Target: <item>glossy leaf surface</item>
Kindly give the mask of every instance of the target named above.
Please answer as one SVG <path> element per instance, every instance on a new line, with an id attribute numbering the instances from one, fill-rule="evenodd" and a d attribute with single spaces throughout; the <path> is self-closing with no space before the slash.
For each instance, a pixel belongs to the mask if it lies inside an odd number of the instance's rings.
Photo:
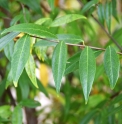
<path id="1" fill-rule="evenodd" d="M 52 70 L 54 79 L 57 92 L 59 93 L 61 84 L 61 81 L 65 70 L 67 58 L 67 48 L 64 42 L 62 41 L 58 43 L 54 50 L 52 58 Z"/>
<path id="2" fill-rule="evenodd" d="M 20 76 L 21 75 L 27 61 L 29 57 L 30 53 L 30 43 L 31 45 L 30 37 L 27 35 L 24 36 L 18 40 L 16 44 L 15 43 L 14 52 L 12 58 L 11 64 L 11 68 L 13 81 L 15 86 L 17 86 L 17 83 Z"/>
<path id="3" fill-rule="evenodd" d="M 86 19 L 86 17 L 81 15 L 75 14 L 70 14 L 68 15 L 67 15 L 57 18 L 52 22 L 51 27 L 55 27 L 63 25 L 71 22 L 79 19 Z"/>
<path id="4" fill-rule="evenodd" d="M 93 51 L 92 52 L 91 48 L 87 47 L 81 52 L 79 63 L 79 71 L 80 79 L 82 86 L 85 99 L 86 104 L 87 103 L 91 89 L 92 89 L 92 85 L 94 80 L 96 70 L 96 66 L 95 57 Z"/>
<path id="5" fill-rule="evenodd" d="M 120 64 L 118 56 L 115 50 L 114 51 L 114 47 L 113 49 L 110 45 L 106 50 L 104 56 L 104 65 L 105 71 L 108 77 L 110 83 L 110 87 L 113 89 L 114 88 L 119 76 Z"/>
<path id="6" fill-rule="evenodd" d="M 28 76 L 33 84 L 34 86 L 38 88 L 37 83 L 35 69 L 35 64 L 34 59 L 32 55 L 30 55 L 25 67 L 26 73 L 27 71 Z"/>
<path id="7" fill-rule="evenodd" d="M 56 38 L 56 36 L 52 33 L 49 31 L 50 30 L 45 27 L 41 26 L 37 24 L 27 23 L 22 23 L 24 24 L 20 24 L 16 25 L 4 30 L 2 33 L 13 32 L 11 31 L 20 32 L 27 33 L 27 34 L 39 37 L 46 38 Z"/>

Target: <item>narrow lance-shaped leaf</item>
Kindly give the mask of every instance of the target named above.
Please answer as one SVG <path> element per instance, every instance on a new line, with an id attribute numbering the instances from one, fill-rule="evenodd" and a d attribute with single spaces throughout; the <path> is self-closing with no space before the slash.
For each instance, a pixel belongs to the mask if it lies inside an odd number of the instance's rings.
<path id="1" fill-rule="evenodd" d="M 44 38 L 55 38 L 56 40 L 56 36 L 52 33 L 51 34 L 50 30 L 44 27 L 37 24 L 27 23 L 22 23 L 24 24 L 19 24 L 11 27 L 7 29 L 6 29 L 2 32 L 3 34 L 9 32 L 14 31 L 19 32 L 23 32 L 28 34 L 31 35 Z"/>
<path id="2" fill-rule="evenodd" d="M 67 58 L 67 48 L 64 42 L 65 41 L 62 41 L 58 43 L 54 50 L 54 52 L 52 58 L 52 70 L 54 79 L 57 92 L 59 93 L 61 84 L 61 81 L 65 70 Z"/>
<path id="3" fill-rule="evenodd" d="M 114 47 L 113 49 L 110 45 L 106 50 L 104 56 L 104 65 L 105 71 L 108 77 L 110 83 L 110 87 L 113 89 L 114 88 L 119 76 L 120 63 L 119 60 L 118 56 L 115 50 L 114 51 Z"/>
<path id="4" fill-rule="evenodd" d="M 17 83 L 20 76 L 21 75 L 27 61 L 29 57 L 30 53 L 30 47 L 31 43 L 30 38 L 28 35 L 26 35 L 24 36 L 18 40 L 16 44 L 15 45 L 14 52 L 12 57 L 11 66 L 12 75 L 13 81 L 15 86 L 17 86 Z"/>
<path id="5" fill-rule="evenodd" d="M 12 32 L 10 33 L 5 36 L 1 38 L 0 39 L 0 50 L 2 50 L 12 39 L 13 41 L 13 38 L 17 36 L 19 33 L 15 32 Z"/>
<path id="6" fill-rule="evenodd" d="M 106 11 L 105 15 L 106 13 L 105 17 L 107 26 L 109 32 L 111 32 L 111 21 L 112 7 L 112 3 L 111 2 L 107 2 L 105 8 L 106 6 L 105 13 Z"/>
<path id="7" fill-rule="evenodd" d="M 86 17 L 81 15 L 75 14 L 69 14 L 64 16 L 63 16 L 55 19 L 51 24 L 51 27 L 55 27 L 63 25 L 76 20 L 81 19 L 86 19 Z"/>
<path id="8" fill-rule="evenodd" d="M 79 63 L 79 69 L 80 79 L 83 89 L 84 96 L 85 98 L 85 102 L 87 103 L 89 96 L 91 90 L 95 75 L 96 69 L 96 65 L 94 53 L 91 49 L 92 48 L 86 47 L 81 53 Z"/>
<path id="9" fill-rule="evenodd" d="M 35 23 L 35 24 L 39 24 L 40 25 L 44 23 L 44 22 L 51 21 L 52 22 L 51 18 L 42 18 L 38 19 Z"/>
<path id="10" fill-rule="evenodd" d="M 15 107 L 12 115 L 12 124 L 22 124 L 22 109 L 19 105 Z"/>
<path id="11" fill-rule="evenodd" d="M 26 71 L 28 75 L 28 76 L 33 84 L 34 86 L 38 88 L 37 83 L 35 69 L 35 64 L 34 59 L 32 55 L 30 55 L 25 67 Z"/>
<path id="12" fill-rule="evenodd" d="M 4 51 L 4 52 L 6 56 L 9 60 L 10 62 L 14 49 L 14 41 L 12 40 L 5 46 Z"/>

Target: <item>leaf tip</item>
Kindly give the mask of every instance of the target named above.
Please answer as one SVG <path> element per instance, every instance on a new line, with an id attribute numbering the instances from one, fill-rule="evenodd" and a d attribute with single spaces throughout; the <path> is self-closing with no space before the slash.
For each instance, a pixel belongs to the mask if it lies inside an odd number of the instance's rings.
<path id="1" fill-rule="evenodd" d="M 13 82 L 15 87 L 19 86 L 18 85 L 17 82 Z"/>

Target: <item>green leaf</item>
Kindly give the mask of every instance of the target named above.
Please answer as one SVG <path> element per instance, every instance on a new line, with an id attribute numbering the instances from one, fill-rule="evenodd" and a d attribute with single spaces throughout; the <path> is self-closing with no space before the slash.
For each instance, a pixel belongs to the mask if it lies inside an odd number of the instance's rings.
<path id="1" fill-rule="evenodd" d="M 19 32 L 23 32 L 28 34 L 31 35 L 43 38 L 56 38 L 56 36 L 49 31 L 50 30 L 46 28 L 37 24 L 27 23 L 24 23 L 16 25 L 4 30 L 2 33 L 5 33 L 13 31 Z"/>
<path id="2" fill-rule="evenodd" d="M 0 117 L 7 119 L 8 118 L 11 116 L 11 106 L 7 105 L 2 105 L 4 106 L 0 106 Z"/>
<path id="3" fill-rule="evenodd" d="M 12 124 L 22 124 L 22 109 L 18 104 L 14 109 L 12 116 Z"/>
<path id="4" fill-rule="evenodd" d="M 115 86 L 118 79 L 119 75 L 120 64 L 118 56 L 115 50 L 110 46 L 108 47 L 107 48 L 104 55 L 104 65 L 105 71 L 108 77 L 110 84 L 111 89 L 113 89 Z"/>
<path id="5" fill-rule="evenodd" d="M 8 11 L 10 11 L 9 8 L 8 2 L 9 4 L 8 0 L 0 0 L 0 7 L 1 7 L 7 10 Z"/>
<path id="6" fill-rule="evenodd" d="M 34 47 L 40 47 L 38 46 L 42 47 L 55 46 L 58 44 L 56 42 L 52 42 L 45 40 L 40 40 L 34 44 Z"/>
<path id="7" fill-rule="evenodd" d="M 40 60 L 44 61 L 47 56 L 46 57 L 46 53 L 47 47 L 37 46 L 39 47 L 35 47 L 35 51 L 37 55 Z"/>
<path id="8" fill-rule="evenodd" d="M 58 34 L 57 36 L 59 40 L 62 40 L 67 43 L 76 44 L 82 42 L 84 42 L 83 39 L 79 36 L 71 34 Z"/>
<path id="9" fill-rule="evenodd" d="M 15 16 L 10 23 L 10 26 L 14 25 L 21 19 L 23 15 L 21 14 L 16 16 Z"/>
<path id="10" fill-rule="evenodd" d="M 13 54 L 14 48 L 14 41 L 12 39 L 4 48 L 4 52 L 9 61 L 11 60 Z"/>
<path id="11" fill-rule="evenodd" d="M 35 24 L 39 24 L 40 25 L 44 23 L 44 22 L 51 21 L 52 22 L 51 18 L 42 18 L 38 19 L 35 23 Z"/>
<path id="12" fill-rule="evenodd" d="M 116 0 L 112 0 L 112 14 L 115 19 L 119 22 L 119 20 L 117 14 L 117 1 Z"/>
<path id="13" fill-rule="evenodd" d="M 86 17 L 81 15 L 75 14 L 69 14 L 64 16 L 63 16 L 55 19 L 51 24 L 51 27 L 55 27 L 63 25 L 71 22 L 79 19 L 86 19 Z"/>
<path id="14" fill-rule="evenodd" d="M 67 58 L 67 48 L 64 42 L 65 41 L 62 41 L 58 43 L 54 50 L 52 58 L 52 70 L 54 79 L 57 92 L 59 93 L 61 84 L 61 81 L 65 70 Z"/>
<path id="15" fill-rule="evenodd" d="M 83 89 L 84 96 L 85 98 L 85 102 L 87 103 L 89 96 L 91 90 L 95 75 L 96 70 L 96 66 L 95 57 L 93 51 L 92 52 L 91 48 L 87 47 L 81 52 L 79 63 L 79 69 L 80 79 Z"/>
<path id="16" fill-rule="evenodd" d="M 21 2 L 30 7 L 31 9 L 39 14 L 43 13 L 41 11 L 40 3 L 39 0 L 33 0 L 35 1 L 31 0 L 18 0 Z"/>
<path id="17" fill-rule="evenodd" d="M 5 89 L 6 82 L 6 79 L 5 79 L 1 81 L 0 82 L 0 99 L 3 94 Z"/>
<path id="18" fill-rule="evenodd" d="M 89 10 L 91 7 L 98 3 L 98 0 L 93 0 L 89 2 L 86 3 L 88 4 L 85 4 L 81 11 L 82 14 Z"/>
<path id="19" fill-rule="evenodd" d="M 10 33 L 5 36 L 1 38 L 0 39 L 0 51 L 10 42 L 12 42 L 10 41 L 14 39 L 13 38 L 17 36 L 19 33 L 15 32 L 12 32 Z"/>
<path id="20" fill-rule="evenodd" d="M 49 96 L 48 93 L 45 88 L 39 80 L 37 80 L 37 83 L 40 91 L 44 93 L 47 97 Z"/>
<path id="21" fill-rule="evenodd" d="M 41 104 L 37 101 L 30 99 L 26 99 L 22 100 L 19 104 L 19 105 L 30 108 L 34 108 L 40 106 Z"/>
<path id="22" fill-rule="evenodd" d="M 18 40 L 16 44 L 15 45 L 14 52 L 12 57 L 11 66 L 12 75 L 13 81 L 15 86 L 17 86 L 17 83 L 20 76 L 21 75 L 26 63 L 28 59 L 30 54 L 30 50 L 31 44 L 30 37 L 27 35 L 24 36 Z"/>
<path id="23" fill-rule="evenodd" d="M 54 9 L 54 4 L 55 0 L 48 0 L 48 2 L 52 10 Z"/>
<path id="24" fill-rule="evenodd" d="M 94 110 L 86 114 L 82 120 L 81 120 L 79 124 L 88 124 L 91 119 L 95 116 L 98 111 L 99 110 Z"/>
<path id="25" fill-rule="evenodd" d="M 104 18 L 105 20 L 104 16 L 105 12 L 104 9 L 104 5 L 100 4 L 98 6 L 98 15 L 99 19 L 103 26 L 104 24 Z"/>
<path id="26" fill-rule="evenodd" d="M 112 3 L 111 2 L 107 2 L 105 6 L 106 7 L 105 10 L 105 18 L 107 26 L 109 32 L 111 32 L 111 21 L 112 7 Z"/>
<path id="27" fill-rule="evenodd" d="M 33 84 L 34 86 L 38 88 L 37 84 L 36 75 L 35 68 L 35 64 L 34 59 L 32 55 L 30 55 L 25 67 L 26 73 L 27 71 L 28 76 Z"/>

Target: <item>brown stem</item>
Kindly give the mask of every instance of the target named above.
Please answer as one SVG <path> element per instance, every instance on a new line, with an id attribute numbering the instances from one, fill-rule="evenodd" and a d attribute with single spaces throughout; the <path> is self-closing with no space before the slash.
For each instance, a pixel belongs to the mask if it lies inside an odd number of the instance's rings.
<path id="1" fill-rule="evenodd" d="M 47 38 L 42 38 L 35 36 L 29 35 L 32 37 L 40 39 L 45 40 L 52 42 L 58 43 L 60 41 L 56 40 L 58 41 L 54 40 L 46 39 Z M 81 48 L 81 49 L 87 47 L 86 45 L 73 44 L 67 43 L 65 44 L 72 46 L 77 46 Z M 90 47 L 92 49 L 105 51 L 105 49 L 91 46 L 87 46 Z M 122 55 L 122 53 L 120 52 L 118 52 L 116 53 Z"/>
<path id="2" fill-rule="evenodd" d="M 122 50 L 122 48 L 114 38 L 108 33 L 104 27 L 97 19 L 98 18 L 96 18 L 92 15 L 91 15 L 93 18 L 98 24 L 106 34 L 112 41 L 120 50 L 121 52 Z"/>

